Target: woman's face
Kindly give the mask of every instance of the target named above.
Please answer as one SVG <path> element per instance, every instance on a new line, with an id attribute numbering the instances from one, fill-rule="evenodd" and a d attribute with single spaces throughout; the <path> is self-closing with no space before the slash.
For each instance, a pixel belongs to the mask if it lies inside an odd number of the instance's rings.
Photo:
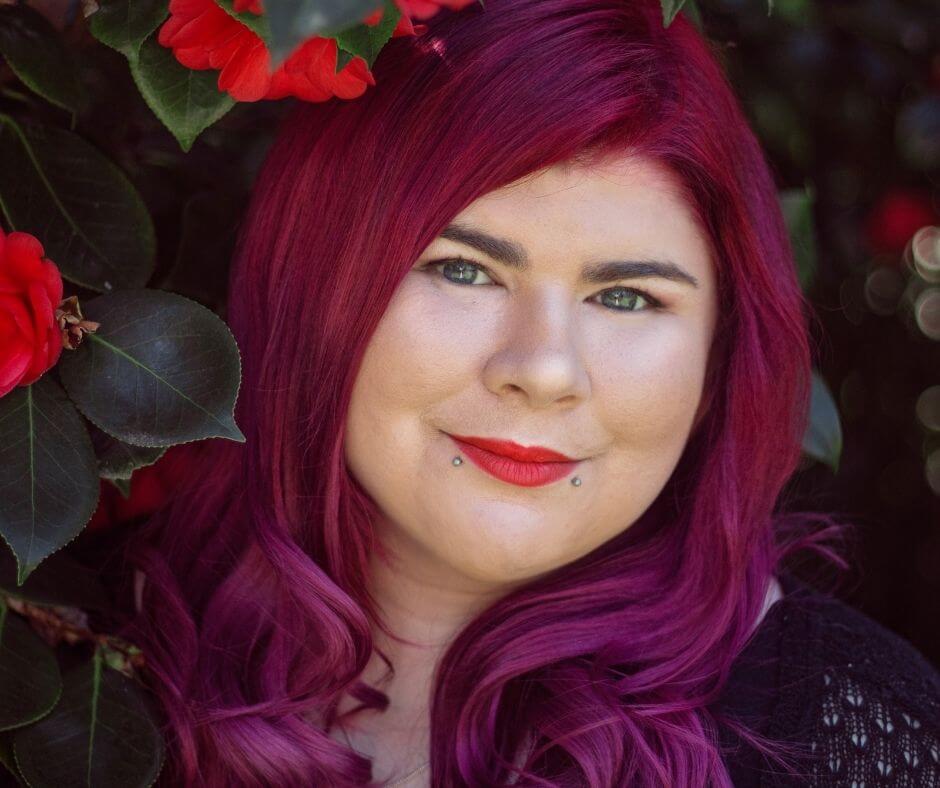
<path id="1" fill-rule="evenodd" d="M 575 560 L 630 527 L 654 501 L 675 468 L 698 417 L 717 307 L 715 274 L 708 244 L 668 171 L 647 160 L 623 156 L 598 167 L 554 166 L 482 196 L 456 217 L 446 231 L 429 245 L 401 282 L 368 347 L 354 387 L 344 442 L 347 467 L 384 513 L 376 525 L 379 537 L 419 571 L 471 587 L 517 584 Z M 542 446 L 580 461 L 575 464 L 522 463 L 458 445 L 452 435 L 510 441 L 525 447 Z"/>

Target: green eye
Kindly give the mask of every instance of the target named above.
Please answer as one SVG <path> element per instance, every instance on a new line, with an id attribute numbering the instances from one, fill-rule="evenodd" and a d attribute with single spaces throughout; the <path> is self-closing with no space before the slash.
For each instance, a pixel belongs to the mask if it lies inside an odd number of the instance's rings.
<path id="1" fill-rule="evenodd" d="M 612 301 L 619 304 L 623 304 L 625 308 L 615 307 L 616 311 L 644 311 L 644 309 L 639 309 L 635 308 L 638 299 L 647 304 L 649 308 L 658 308 L 659 302 L 650 295 L 644 291 L 633 288 L 628 288 L 623 286 L 604 291 L 597 296 L 603 300 L 604 296 L 610 296 Z"/>
<path id="2" fill-rule="evenodd" d="M 611 311 L 622 312 L 640 312 L 663 309 L 664 304 L 645 290 L 623 286 L 619 286 L 599 292 L 594 298 L 601 298 L 600 302 L 592 300 Z M 431 262 L 423 266 L 421 270 L 433 269 L 440 272 L 448 282 L 459 285 L 495 284 L 493 278 L 484 266 L 463 258 L 448 258 Z M 488 278 L 490 282 L 478 282 L 479 273 Z M 635 308 L 638 300 L 646 305 L 640 308 Z"/>
<path id="3" fill-rule="evenodd" d="M 467 285 L 476 283 L 477 274 L 482 273 L 487 276 L 485 269 L 482 266 L 461 258 L 456 258 L 434 262 L 425 267 L 434 268 L 440 268 L 446 280 L 457 284 Z"/>

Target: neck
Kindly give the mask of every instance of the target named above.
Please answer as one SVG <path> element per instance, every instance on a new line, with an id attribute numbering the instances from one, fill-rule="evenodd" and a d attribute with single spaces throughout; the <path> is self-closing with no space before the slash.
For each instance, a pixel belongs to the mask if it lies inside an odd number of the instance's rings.
<path id="1" fill-rule="evenodd" d="M 373 624 L 374 646 L 386 655 L 394 667 L 394 675 L 390 676 L 382 659 L 374 652 L 361 678 L 364 682 L 381 690 L 388 696 L 389 704 L 384 712 L 366 710 L 348 719 L 337 737 L 373 761 L 373 779 L 392 779 L 407 773 L 429 760 L 431 695 L 437 668 L 446 650 L 466 624 L 484 609 L 509 591 L 514 586 L 492 587 L 458 576 L 437 559 L 412 545 L 392 544 L 398 559 L 392 567 L 373 551 L 370 565 L 369 590 L 392 637 Z M 776 578 L 772 578 L 757 624 L 782 594 Z M 359 703 L 346 695 L 338 707 L 341 714 L 353 708 Z"/>
<path id="2" fill-rule="evenodd" d="M 360 753 L 372 759 L 374 779 L 400 776 L 429 759 L 431 694 L 436 670 L 445 651 L 465 625 L 490 604 L 509 591 L 508 587 L 494 587 L 461 578 L 432 555 L 427 555 L 415 545 L 395 543 L 386 532 L 383 544 L 395 550 L 394 565 L 390 565 L 373 551 L 370 561 L 369 590 L 384 624 L 391 631 L 391 637 L 374 624 L 372 630 L 375 648 L 385 654 L 394 667 L 394 675 L 390 676 L 385 664 L 375 651 L 361 677 L 364 682 L 381 690 L 388 696 L 389 704 L 384 712 L 365 710 L 347 719 L 338 738 L 349 743 Z M 359 703 L 347 695 L 339 705 L 340 714 L 353 708 Z"/>

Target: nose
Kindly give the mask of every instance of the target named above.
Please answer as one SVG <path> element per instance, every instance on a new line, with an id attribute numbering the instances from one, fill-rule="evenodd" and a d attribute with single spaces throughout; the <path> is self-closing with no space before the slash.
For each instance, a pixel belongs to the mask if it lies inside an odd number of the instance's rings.
<path id="1" fill-rule="evenodd" d="M 564 289 L 559 289 L 537 295 L 531 293 L 525 298 L 514 298 L 512 307 L 507 313 L 507 322 L 502 341 L 488 359 L 483 371 L 484 383 L 489 390 L 501 396 L 514 396 L 524 399 L 531 408 L 544 408 L 556 403 L 570 407 L 588 396 L 590 383 L 581 348 L 581 336 L 574 306 Z"/>

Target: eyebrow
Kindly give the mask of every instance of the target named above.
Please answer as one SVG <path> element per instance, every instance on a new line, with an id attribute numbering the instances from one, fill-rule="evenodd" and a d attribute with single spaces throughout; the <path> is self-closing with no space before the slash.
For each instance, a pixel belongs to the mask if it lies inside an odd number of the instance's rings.
<path id="1" fill-rule="evenodd" d="M 608 261 L 587 265 L 581 271 L 581 281 L 593 284 L 606 283 L 628 278 L 660 277 L 698 287 L 698 279 L 674 262 L 654 259 L 637 259 Z M 523 246 L 510 240 L 493 236 L 463 223 L 451 223 L 441 232 L 440 237 L 467 245 L 508 266 L 520 270 L 527 270 L 529 266 L 528 256 Z"/>

